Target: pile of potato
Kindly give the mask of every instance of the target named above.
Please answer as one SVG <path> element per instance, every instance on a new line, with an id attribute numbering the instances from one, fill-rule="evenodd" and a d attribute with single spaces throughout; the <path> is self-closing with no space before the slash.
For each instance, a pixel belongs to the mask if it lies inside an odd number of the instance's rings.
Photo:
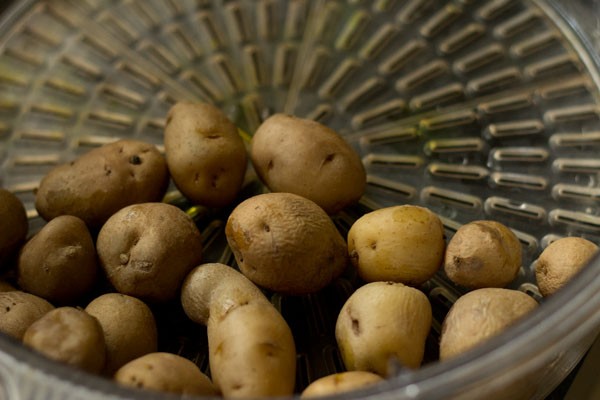
<path id="1" fill-rule="evenodd" d="M 36 209 L 48 223 L 27 241 L 28 223 L 23 206 L 15 196 L 0 188 L 0 266 L 12 282 L 0 286 L 0 331 L 51 358 L 133 387 L 189 395 L 236 397 L 284 396 L 294 394 L 297 357 L 292 329 L 264 293 L 301 297 L 324 289 L 351 267 L 357 272 L 357 288 L 341 309 L 335 325 L 335 336 L 346 371 L 319 378 L 301 390 L 303 398 L 353 390 L 382 382 L 400 367 L 414 369 L 421 367 L 432 322 L 432 307 L 421 286 L 439 272 L 467 292 L 453 305 L 444 321 L 439 346 L 440 361 L 463 353 L 499 333 L 536 308 L 538 302 L 523 292 L 505 288 L 515 279 L 521 267 L 521 245 L 511 229 L 495 221 L 474 221 L 461 227 L 448 242 L 439 216 L 424 207 L 402 204 L 370 212 L 356 220 L 344 238 L 330 217 L 360 199 L 366 187 L 366 174 L 359 156 L 336 132 L 316 122 L 280 114 L 268 118 L 255 133 L 247 149 L 234 124 L 219 109 L 207 104 L 178 103 L 168 112 L 164 137 L 165 157 L 153 145 L 135 140 L 122 140 L 100 147 L 65 165 L 55 168 L 42 180 L 36 194 Z M 192 322 L 206 326 L 210 377 L 189 359 L 159 349 L 159 332 L 152 309 L 177 299 Z M 549 245 L 536 262 L 536 275 L 541 293 L 547 297 L 561 288 L 597 251 L 597 245 L 580 238 L 564 238 Z M 226 239 L 238 267 L 204 262 L 202 234 L 194 220 L 179 207 L 162 202 L 170 181 L 191 204 L 230 211 L 225 228 Z M 238 201 L 250 165 L 269 191 Z"/>

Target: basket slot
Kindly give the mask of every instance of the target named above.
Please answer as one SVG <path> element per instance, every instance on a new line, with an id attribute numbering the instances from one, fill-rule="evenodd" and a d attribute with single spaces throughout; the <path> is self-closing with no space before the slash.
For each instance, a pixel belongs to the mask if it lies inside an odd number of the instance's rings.
<path id="1" fill-rule="evenodd" d="M 225 5 L 225 13 L 226 21 L 230 29 L 231 35 L 233 38 L 233 40 L 239 43 L 243 43 L 249 41 L 251 36 L 248 30 L 247 24 L 244 15 L 240 6 L 238 2 L 231 2 Z"/>
<path id="2" fill-rule="evenodd" d="M 509 10 L 513 6 L 517 3 L 516 0 L 490 0 L 479 8 L 475 13 L 477 17 L 487 22 L 490 22 Z"/>
<path id="3" fill-rule="evenodd" d="M 398 71 L 426 49 L 427 43 L 421 39 L 412 39 L 406 43 L 387 58 L 379 65 L 378 70 L 379 73 L 385 76 L 390 75 Z"/>
<path id="4" fill-rule="evenodd" d="M 74 143 L 76 147 L 85 148 L 93 148 L 98 147 L 115 142 L 121 139 L 121 137 L 111 136 L 87 135 L 83 135 L 76 139 L 75 143 Z"/>
<path id="5" fill-rule="evenodd" d="M 484 35 L 485 31 L 485 26 L 478 23 L 471 23 L 441 41 L 438 47 L 443 54 L 449 55 L 471 44 Z"/>
<path id="6" fill-rule="evenodd" d="M 487 199 L 484 204 L 484 208 L 487 214 L 505 214 L 540 222 L 546 219 L 546 212 L 544 208 L 527 203 L 515 202 L 510 199 L 494 196 Z"/>
<path id="7" fill-rule="evenodd" d="M 409 128 L 394 128 L 383 131 L 379 131 L 372 133 L 366 133 L 361 136 L 360 141 L 362 145 L 386 145 L 400 143 L 416 139 L 418 136 L 417 130 L 411 127 Z"/>
<path id="8" fill-rule="evenodd" d="M 177 25 L 173 25 L 167 29 L 169 39 L 183 52 L 185 56 L 189 61 L 202 56 L 203 50 L 197 44 L 194 39 L 194 35 L 186 30 L 181 26 Z"/>
<path id="9" fill-rule="evenodd" d="M 108 12 L 106 12 L 99 18 L 99 22 L 103 28 L 107 30 L 116 38 L 121 41 L 128 44 L 135 42 L 139 39 L 139 33 L 125 21 L 118 17 Z"/>
<path id="10" fill-rule="evenodd" d="M 557 149 L 572 148 L 592 148 L 600 146 L 600 131 L 594 131 L 596 132 L 574 133 L 557 133 L 551 136 L 549 140 L 550 146 Z"/>
<path id="11" fill-rule="evenodd" d="M 348 82 L 352 75 L 359 69 L 360 65 L 359 61 L 352 58 L 348 58 L 343 61 L 331 74 L 319 89 L 318 93 L 321 98 L 329 98 L 335 96 L 336 93 L 339 92 L 343 85 Z"/>
<path id="12" fill-rule="evenodd" d="M 470 125 L 477 121 L 477 117 L 476 113 L 470 110 L 464 110 L 462 111 L 458 111 L 435 117 L 424 119 L 420 121 L 420 128 L 427 131 L 434 131 Z"/>
<path id="13" fill-rule="evenodd" d="M 492 149 L 491 154 L 491 158 L 495 161 L 500 163 L 509 162 L 543 163 L 547 161 L 549 157 L 549 151 L 543 148 L 527 147 L 507 147 L 505 148 Z"/>
<path id="14" fill-rule="evenodd" d="M 443 104 L 455 101 L 464 97 L 464 86 L 459 83 L 453 83 L 413 97 L 410 102 L 410 108 L 413 110 L 417 110 L 431 108 Z"/>
<path id="15" fill-rule="evenodd" d="M 133 1 L 127 4 L 133 14 L 145 25 L 145 29 L 153 29 L 157 27 L 161 22 L 161 17 L 150 7 L 148 2 L 138 1 Z"/>
<path id="16" fill-rule="evenodd" d="M 222 54 L 218 54 L 210 58 L 212 59 L 210 63 L 213 69 L 219 78 L 221 83 L 227 88 L 227 93 L 236 93 L 241 91 L 241 84 L 238 79 L 239 74 L 234 71 L 233 65 L 230 59 L 226 55 Z"/>
<path id="17" fill-rule="evenodd" d="M 532 106 L 533 104 L 532 98 L 530 94 L 521 94 L 523 95 L 510 96 L 488 102 L 482 103 L 478 106 L 478 110 L 480 113 L 490 115 L 510 111 L 518 110 L 527 108 Z"/>
<path id="18" fill-rule="evenodd" d="M 23 29 L 23 33 L 29 36 L 34 40 L 41 42 L 49 46 L 54 47 L 58 46 L 62 42 L 62 38 L 55 35 L 50 31 L 42 31 L 40 26 L 36 25 L 28 25 Z"/>
<path id="19" fill-rule="evenodd" d="M 563 209 L 554 209 L 549 214 L 549 220 L 552 226 L 562 225 L 574 229 L 587 231 L 600 232 L 600 217 L 594 216 L 581 212 L 572 211 Z"/>
<path id="20" fill-rule="evenodd" d="M 258 37 L 265 40 L 274 40 L 277 36 L 277 31 L 276 6 L 274 0 L 262 0 L 256 5 Z"/>
<path id="21" fill-rule="evenodd" d="M 44 63 L 44 59 L 41 55 L 15 48 L 7 47 L 4 51 L 4 55 L 10 57 L 14 59 L 30 65 L 34 67 L 41 67 Z"/>
<path id="22" fill-rule="evenodd" d="M 45 86 L 49 88 L 68 95 L 78 97 L 84 97 L 87 93 L 85 86 L 80 85 L 76 84 L 57 78 L 48 78 L 44 83 Z"/>
<path id="23" fill-rule="evenodd" d="M 320 76 L 323 74 L 325 66 L 331 57 L 331 54 L 323 45 L 316 48 L 306 64 L 302 68 L 302 73 L 301 88 L 308 89 L 314 87 L 320 79 Z"/>
<path id="24" fill-rule="evenodd" d="M 19 131 L 14 136 L 20 140 L 31 140 L 43 142 L 51 142 L 60 143 L 64 142 L 66 136 L 64 132 L 58 131 L 39 130 L 35 129 Z"/>
<path id="25" fill-rule="evenodd" d="M 558 158 L 553 161 L 552 168 L 559 173 L 573 173 L 596 174 L 600 173 L 600 159 L 596 158 L 587 159 L 577 158 Z"/>
<path id="26" fill-rule="evenodd" d="M 223 33 L 219 30 L 215 23 L 215 17 L 211 12 L 207 11 L 200 11 L 195 16 L 196 21 L 202 30 L 204 34 L 209 40 L 210 45 L 213 49 L 222 48 L 225 42 Z"/>
<path id="27" fill-rule="evenodd" d="M 594 119 L 597 120 L 600 115 L 600 107 L 595 104 L 587 104 L 568 107 L 546 111 L 544 115 L 544 119 L 547 123 L 552 125 L 569 122 Z"/>
<path id="28" fill-rule="evenodd" d="M 474 165 L 460 165 L 441 163 L 429 163 L 427 170 L 432 176 L 440 178 L 446 178 L 463 180 L 478 181 L 485 179 L 490 174 L 487 168 Z"/>
<path id="29" fill-rule="evenodd" d="M 537 135 L 544 132 L 544 125 L 542 121 L 533 119 L 535 120 L 513 121 L 490 124 L 485 128 L 485 133 L 496 139 L 500 139 L 510 137 L 515 137 L 533 135 Z"/>
<path id="30" fill-rule="evenodd" d="M 286 87 L 290 84 L 293 75 L 295 62 L 297 55 L 297 47 L 294 45 L 285 43 L 278 46 L 276 50 L 273 74 L 273 82 L 275 86 Z"/>
<path id="31" fill-rule="evenodd" d="M 124 105 L 130 108 L 138 110 L 142 109 L 146 103 L 146 97 L 134 91 L 125 88 L 120 86 L 110 84 L 106 84 L 102 86 L 101 93 L 110 99 L 115 100 Z"/>
<path id="32" fill-rule="evenodd" d="M 571 184 L 560 183 L 553 186 L 552 190 L 552 194 L 554 198 L 559 199 L 568 199 L 578 201 L 583 201 L 587 202 L 591 201 L 596 202 L 600 202 L 600 188 L 596 188 L 592 187 L 575 185 Z"/>
<path id="33" fill-rule="evenodd" d="M 402 197 L 406 199 L 413 199 L 416 195 L 416 189 L 409 185 L 389 179 L 379 177 L 372 175 L 367 175 L 367 185 L 374 188 L 381 189 L 386 191 L 391 192 Z"/>
<path id="34" fill-rule="evenodd" d="M 526 76 L 532 79 L 538 79 L 544 77 L 548 77 L 552 75 L 576 72 L 580 70 L 580 66 L 577 60 L 575 60 L 570 54 L 565 54 L 549 58 L 526 66 L 524 72 Z"/>
<path id="35" fill-rule="evenodd" d="M 255 45 L 249 45 L 244 47 L 243 52 L 243 64 L 246 69 L 250 84 L 255 87 L 266 85 L 267 81 L 266 64 L 264 60 L 264 56 L 260 48 Z"/>
<path id="36" fill-rule="evenodd" d="M 548 182 L 546 178 L 539 176 L 528 175 L 515 173 L 495 172 L 490 177 L 492 185 L 500 187 L 517 188 L 529 190 L 542 191 L 548 187 Z"/>
<path id="37" fill-rule="evenodd" d="M 248 125 L 247 128 L 253 133 L 263 121 L 263 110 L 265 109 L 262 100 L 257 94 L 251 94 L 246 96 L 242 99 L 240 103 L 245 117 Z"/>
<path id="38" fill-rule="evenodd" d="M 454 70 L 461 74 L 467 74 L 472 72 L 477 69 L 498 61 L 505 55 L 504 47 L 497 43 L 493 43 L 470 53 L 465 56 L 460 58 L 454 62 L 453 66 Z"/>
<path id="39" fill-rule="evenodd" d="M 374 97 L 385 88 L 385 81 L 380 78 L 374 77 L 367 80 L 353 90 L 340 100 L 340 106 L 343 111 L 347 111 L 352 108 L 357 106 L 359 104 L 363 104 Z"/>
<path id="40" fill-rule="evenodd" d="M 438 59 L 421 66 L 413 72 L 408 74 L 404 77 L 397 80 L 395 86 L 396 90 L 402 92 L 413 90 L 418 87 L 448 72 L 449 68 L 448 62 Z"/>
<path id="41" fill-rule="evenodd" d="M 113 49 L 111 47 L 108 43 L 87 34 L 84 34 L 81 40 L 83 44 L 85 44 L 92 49 L 99 55 L 104 58 L 108 61 L 115 59 L 119 54 Z"/>
<path id="42" fill-rule="evenodd" d="M 579 95 L 585 92 L 590 92 L 592 84 L 588 78 L 582 77 L 576 77 L 578 78 L 567 80 L 566 82 L 562 82 L 544 87 L 539 90 L 539 96 L 545 100 L 553 100 L 570 96 Z"/>
<path id="43" fill-rule="evenodd" d="M 121 129 L 130 129 L 134 127 L 134 122 L 132 118 L 127 115 L 112 112 L 104 111 L 91 111 L 87 117 L 89 121 L 102 125 L 113 127 Z"/>
<path id="44" fill-rule="evenodd" d="M 398 29 L 393 24 L 387 23 L 380 27 L 368 40 L 358 53 L 362 59 L 370 60 L 378 56 L 392 41 L 398 33 Z"/>
<path id="45" fill-rule="evenodd" d="M 362 112 L 355 114 L 352 120 L 352 126 L 356 129 L 364 127 L 378 121 L 388 118 L 392 118 L 401 114 L 405 107 L 405 102 L 400 99 L 392 99 L 382 104 Z"/>
<path id="46" fill-rule="evenodd" d="M 64 54 L 61 60 L 64 64 L 75 69 L 75 72 L 79 75 L 85 78 L 98 81 L 104 79 L 104 74 L 102 70 L 97 66 L 88 61 L 83 58 L 68 54 Z"/>
<path id="47" fill-rule="evenodd" d="M 371 20 L 370 14 L 364 10 L 359 10 L 349 17 L 346 24 L 337 38 L 336 38 L 334 46 L 336 50 L 345 51 L 350 50 L 355 44 L 360 36 L 363 34 Z"/>
<path id="48" fill-rule="evenodd" d="M 539 11 L 536 9 L 528 9 L 512 17 L 508 20 L 496 26 L 493 33 L 495 37 L 502 40 L 506 40 L 533 27 L 537 23 L 541 22 L 541 17 Z"/>
<path id="49" fill-rule="evenodd" d="M 460 17 L 462 13 L 462 9 L 450 3 L 445 6 L 436 12 L 423 24 L 419 30 L 419 33 L 424 37 L 430 39 L 436 36 Z"/>
<path id="50" fill-rule="evenodd" d="M 434 2 L 430 0 L 410 0 L 397 15 L 396 20 L 403 24 L 409 24 L 414 23 L 417 19 L 426 14 L 428 10 L 434 6 Z"/>
<path id="51" fill-rule="evenodd" d="M 431 186 L 427 186 L 421 192 L 421 199 L 426 203 L 434 205 L 437 204 L 443 204 L 452 207 L 456 207 L 474 212 L 480 211 L 482 207 L 482 202 L 479 197 L 465 194 L 460 192 L 438 188 Z"/>
<path id="52" fill-rule="evenodd" d="M 333 113 L 333 108 L 328 104 L 320 104 L 313 110 L 307 114 L 307 118 L 322 123 L 332 117 Z"/>
<path id="53" fill-rule="evenodd" d="M 50 103 L 35 103 L 30 106 L 30 112 L 41 115 L 64 120 L 69 120 L 73 118 L 74 114 L 73 110 L 62 106 Z"/>
<path id="54" fill-rule="evenodd" d="M 553 31 L 542 32 L 531 37 L 516 43 L 510 47 L 510 52 L 514 57 L 523 58 L 530 56 L 553 45 L 558 43 L 559 35 Z"/>
<path id="55" fill-rule="evenodd" d="M 55 154 L 45 154 L 41 155 L 21 155 L 12 157 L 8 162 L 15 167 L 34 167 L 55 166 L 61 164 L 61 159 L 59 155 Z"/>
<path id="56" fill-rule="evenodd" d="M 369 153 L 363 159 L 363 164 L 367 167 L 390 167 L 402 169 L 417 169 L 424 165 L 425 162 L 423 158 L 418 156 L 401 155 L 393 154 L 383 154 Z"/>
<path id="57" fill-rule="evenodd" d="M 283 27 L 284 31 L 284 36 L 286 39 L 293 40 L 301 39 L 303 35 L 305 23 L 306 3 L 304 0 L 292 0 L 288 2 L 288 8 Z"/>
<path id="58" fill-rule="evenodd" d="M 166 48 L 160 44 L 144 40 L 139 46 L 139 51 L 140 51 L 146 54 L 148 59 L 168 74 L 173 74 L 181 69 L 181 65 L 175 56 Z"/>
<path id="59" fill-rule="evenodd" d="M 200 93 L 201 97 L 207 100 L 212 103 L 217 103 L 223 100 L 224 94 L 220 92 L 218 88 L 208 79 L 200 75 L 193 71 L 186 71 L 181 77 L 190 84 L 192 89 Z"/>
<path id="60" fill-rule="evenodd" d="M 161 86 L 161 80 L 157 77 L 148 73 L 142 69 L 135 65 L 131 64 L 127 62 L 119 62 L 117 65 L 117 69 L 118 69 L 126 74 L 132 79 L 138 83 L 146 88 L 151 90 L 155 90 Z"/>
<path id="61" fill-rule="evenodd" d="M 6 189 L 12 193 L 17 195 L 21 194 L 25 194 L 34 193 L 34 192 L 39 186 L 40 181 L 38 180 L 34 181 L 22 182 L 11 185 L 9 185 Z"/>
<path id="62" fill-rule="evenodd" d="M 509 67 L 502 70 L 492 73 L 470 80 L 467 85 L 467 91 L 476 95 L 498 89 L 503 89 L 516 83 L 521 80 L 521 73 L 517 67 Z"/>

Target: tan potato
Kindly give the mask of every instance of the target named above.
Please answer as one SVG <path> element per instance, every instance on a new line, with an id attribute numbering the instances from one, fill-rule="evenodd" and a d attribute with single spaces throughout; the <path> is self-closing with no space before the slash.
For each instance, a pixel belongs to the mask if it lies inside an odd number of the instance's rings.
<path id="1" fill-rule="evenodd" d="M 21 341 L 24 334 L 29 326 L 50 311 L 54 309 L 54 306 L 45 300 L 37 296 L 20 291 L 9 291 L 5 292 L 0 292 L 0 332 L 11 336 Z"/>
<path id="2" fill-rule="evenodd" d="M 101 265 L 111 283 L 118 292 L 153 302 L 163 302 L 175 297 L 184 278 L 191 269 L 199 264 L 202 254 L 202 245 L 200 233 L 191 218 L 177 207 L 163 203 L 144 203 L 128 206 L 116 213 L 104 224 L 99 233 L 97 241 L 97 251 Z"/>
<path id="3" fill-rule="evenodd" d="M 50 171 L 42 180 L 36 194 L 35 206 L 41 216 L 47 221 L 60 215 L 73 215 L 79 217 L 92 227 L 99 227 L 113 214 L 127 205 L 161 200 L 167 188 L 169 176 L 165 159 L 152 144 L 133 140 L 121 140 L 90 151 L 71 163 L 59 166 Z"/>
<path id="4" fill-rule="evenodd" d="M 366 173 L 359 156 L 346 142 L 341 136 L 331 129 L 317 122 L 282 114 L 275 114 L 263 122 L 254 134 L 251 144 L 251 159 L 254 167 L 261 180 L 274 192 L 289 192 L 305 197 L 315 202 L 328 213 L 332 214 L 359 200 L 366 188 Z"/>
<path id="5" fill-rule="evenodd" d="M 301 398 L 315 397 L 339 394 L 367 387 L 378 383 L 384 380 L 381 376 L 367 371 L 348 371 L 325 376 L 314 381 L 305 388 L 301 394 Z"/>
<path id="6" fill-rule="evenodd" d="M 522 292 L 515 290 L 499 288 L 483 288 L 471 291 L 460 297 L 451 308 L 443 322 L 440 344 L 440 360 L 445 360 L 460 354 L 484 342 L 493 336 L 497 335 L 536 308 L 538 304 L 534 299 Z"/>
<path id="7" fill-rule="evenodd" d="M 168 113 L 164 137 L 166 158 L 170 173 L 176 186 L 184 196 L 193 201 L 209 207 L 222 207 L 231 203 L 241 188 L 247 166 L 247 158 L 245 146 L 235 125 L 217 108 L 209 104 L 181 102 L 173 106 Z"/>
<path id="8" fill-rule="evenodd" d="M 49 312 L 28 327 L 23 338 L 23 343 L 28 346 L 50 358 L 84 370 L 91 373 L 100 373 L 104 367 L 106 350 L 102 328 L 95 318 L 76 308 L 70 307 L 60 307 Z"/>
<path id="9" fill-rule="evenodd" d="M 25 208 L 19 199 L 10 192 L 4 189 L 0 188 L 0 269 L 6 266 L 16 253 L 25 240 L 28 232 L 28 222 Z"/>
<path id="10" fill-rule="evenodd" d="M 598 246 L 591 242 L 585 239 L 577 237 L 566 237 L 557 240 L 550 244 L 540 255 L 535 264 L 535 273 L 537 282 L 540 292 L 543 296 L 549 296 L 557 291 L 561 288 L 577 274 L 590 260 L 598 251 Z"/>
<path id="11" fill-rule="evenodd" d="M 203 264 L 194 269 L 187 277 L 182 288 L 181 299 L 185 313 L 195 322 L 207 325 L 210 369 L 213 381 L 225 397 L 238 397 L 289 396 L 293 393 L 295 381 L 296 359 L 295 346 L 291 331 L 285 320 L 256 286 L 240 273 L 225 264 Z"/>
<path id="12" fill-rule="evenodd" d="M 287 193 L 269 193 L 251 197 L 237 206 L 230 215 L 226 227 L 227 240 L 235 256 L 241 272 L 257 285 L 279 292 L 289 294 L 304 294 L 319 291 L 341 274 L 347 265 L 347 253 L 345 241 L 327 214 L 313 202 L 298 195 Z"/>
<path id="13" fill-rule="evenodd" d="M 24 245 L 19 255 L 18 266 L 18 284 L 23 290 L 44 298 L 56 304 L 66 304 L 76 300 L 89 291 L 96 281 L 97 271 L 97 256 L 92 237 L 84 221 L 76 217 L 64 215 L 55 218 L 46 225 L 29 241 Z"/>
<path id="14" fill-rule="evenodd" d="M 105 375 L 112 376 L 115 371 L 130 361 L 149 353 L 157 352 L 157 326 L 151 310 L 145 303 L 134 297 L 116 293 L 109 293 L 100 296 L 89 303 L 85 309 L 87 313 L 95 317 L 102 327 L 106 346 L 106 361 L 104 371 Z"/>
<path id="15" fill-rule="evenodd" d="M 432 310 L 427 296 L 417 289 L 394 282 L 371 282 L 357 289 L 348 299 L 340 311 L 336 324 L 335 335 L 342 358 L 347 369 L 372 372 L 385 377 L 390 373 L 391 362 L 397 361 L 404 367 L 415 369 L 419 367 L 424 356 L 425 344 L 432 322 Z"/>
<path id="16" fill-rule="evenodd" d="M 142 389 L 173 393 L 188 396 L 214 396 L 218 394 L 217 389 L 206 375 L 191 361 L 183 357 L 173 354 L 162 352 L 154 352 L 135 359 L 122 366 L 114 375 L 114 380 L 123 385 Z"/>
<path id="17" fill-rule="evenodd" d="M 515 234 L 507 227 L 499 222 L 482 220 L 470 222 L 459 228 L 448 244 L 445 255 L 444 270 L 449 279 L 457 284 L 471 289 L 489 287 L 505 287 L 517 277 L 521 264 L 522 251 L 520 242 Z"/>
<path id="18" fill-rule="evenodd" d="M 430 279 L 438 270 L 442 263 L 445 245 L 443 225 L 438 216 L 426 208 L 410 205 L 403 205 L 379 209 L 364 215 L 355 222 L 348 233 L 348 251 L 353 265 L 357 268 L 359 276 L 367 282 L 382 281 L 394 281 L 416 286 Z"/>

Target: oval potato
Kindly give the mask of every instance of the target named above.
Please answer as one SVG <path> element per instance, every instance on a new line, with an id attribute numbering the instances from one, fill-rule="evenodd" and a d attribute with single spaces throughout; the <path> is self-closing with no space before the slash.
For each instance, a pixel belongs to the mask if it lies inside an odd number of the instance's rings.
<path id="1" fill-rule="evenodd" d="M 12 193 L 4 189 L 0 188 L 0 268 L 4 267 L 13 257 L 17 252 L 19 248 L 25 240 L 28 232 L 28 222 L 25 209 L 21 201 Z"/>
<path id="2" fill-rule="evenodd" d="M 0 331 L 17 339 L 22 340 L 24 334 L 29 326 L 55 307 L 47 301 L 37 296 L 20 291 L 12 290 L 14 291 L 0 292 Z"/>
<path id="3" fill-rule="evenodd" d="M 346 371 L 325 376 L 314 381 L 305 388 L 301 394 L 301 398 L 317 397 L 343 393 L 367 387 L 378 383 L 384 380 L 381 376 L 367 371 Z"/>

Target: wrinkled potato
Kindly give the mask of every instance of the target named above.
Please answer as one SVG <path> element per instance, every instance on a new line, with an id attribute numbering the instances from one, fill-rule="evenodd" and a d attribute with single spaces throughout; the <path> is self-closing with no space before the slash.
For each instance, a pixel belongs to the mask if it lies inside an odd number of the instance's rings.
<path id="1" fill-rule="evenodd" d="M 232 203 L 243 184 L 247 163 L 246 149 L 235 125 L 217 108 L 209 104 L 181 102 L 173 106 L 168 113 L 164 139 L 166 158 L 169 170 L 175 184 L 182 194 L 190 200 L 209 207 L 222 207 Z"/>
<path id="2" fill-rule="evenodd" d="M 446 360 L 457 355 L 461 354 L 492 337 L 499 334 L 507 328 L 536 308 L 538 304 L 533 298 L 522 292 L 515 290 L 499 288 L 484 288 L 471 291 L 460 297 L 451 308 L 443 322 L 440 343 L 440 360 Z"/>
<path id="3" fill-rule="evenodd" d="M 359 156 L 345 141 L 341 136 L 331 129 L 315 121 L 282 114 L 275 114 L 263 122 L 254 134 L 251 143 L 251 160 L 256 171 L 262 181 L 274 192 L 285 192 L 294 193 L 312 200 L 330 214 L 336 213 L 348 205 L 357 202 L 364 193 L 366 186 L 366 173 Z"/>
<path id="4" fill-rule="evenodd" d="M 4 189 L 0 188 L 0 268 L 3 268 L 12 258 L 17 252 L 19 248 L 25 240 L 28 232 L 28 222 L 25 208 L 19 199 L 10 192 Z"/>
<path id="5" fill-rule="evenodd" d="M 177 207 L 164 203 L 143 203 L 126 207 L 117 212 L 102 226 L 97 239 L 97 251 L 101 265 L 111 283 L 118 292 L 153 302 L 163 302 L 175 297 L 184 278 L 191 269 L 199 264 L 202 254 L 202 245 L 200 233 L 191 218 Z"/>
<path id="6" fill-rule="evenodd" d="M 359 276 L 367 282 L 382 281 L 391 281 L 404 283 L 410 285 L 419 285 L 431 278 L 441 266 L 443 259 L 445 245 L 443 225 L 438 216 L 426 208 L 410 205 L 402 205 L 383 208 L 364 215 L 354 223 L 348 233 L 348 251 L 352 263 L 357 269 Z"/>
<path id="7" fill-rule="evenodd" d="M 64 304 L 74 301 L 89 291 L 96 281 L 97 271 L 97 258 L 93 240 L 87 227 L 81 219 L 73 216 L 64 215 L 56 217 L 47 224 L 29 241 L 24 245 L 19 255 L 18 264 L 18 285 L 24 290 L 58 304 Z"/>
<path id="8" fill-rule="evenodd" d="M 292 193 L 269 193 L 252 197 L 239 204 L 229 216 L 226 226 L 227 240 L 235 256 L 241 272 L 257 285 L 279 292 L 289 294 L 304 294 L 319 291 L 341 274 L 347 265 L 347 253 L 345 241 L 327 214 L 312 201 Z"/>
<path id="9" fill-rule="evenodd" d="M 427 296 L 417 289 L 394 282 L 371 282 L 357 289 L 348 299 L 340 311 L 335 328 L 335 335 L 346 369 L 372 372 L 385 377 L 390 373 L 391 362 L 397 361 L 404 367 L 415 369 L 419 367 L 423 359 L 426 339 L 432 325 L 432 310 Z"/>
<path id="10" fill-rule="evenodd" d="M 22 340 L 24 334 L 29 326 L 55 307 L 47 301 L 37 296 L 20 291 L 12 291 L 0 292 L 0 331 L 17 339 Z"/>
<path id="11" fill-rule="evenodd" d="M 381 376 L 367 371 L 348 371 L 325 376 L 314 381 L 305 388 L 301 394 L 301 398 L 305 398 L 323 396 L 338 394 L 364 388 L 378 383 L 384 380 Z"/>
<path id="12" fill-rule="evenodd" d="M 47 357 L 84 370 L 91 373 L 100 373 L 104 367 L 106 350 L 102 328 L 96 319 L 83 311 L 73 307 L 59 307 L 47 313 L 29 326 L 24 335 L 23 340 L 24 344 L 43 354 Z"/>
<path id="13" fill-rule="evenodd" d="M 192 321 L 207 325 L 210 369 L 213 381 L 225 397 L 239 397 L 288 396 L 293 393 L 295 381 L 296 359 L 295 346 L 291 330 L 281 315 L 256 286 L 244 276 L 229 266 L 222 264 L 213 263 L 202 265 L 194 269 L 187 277 L 182 288 L 181 299 L 184 311 Z"/>
<path id="14" fill-rule="evenodd" d="M 151 310 L 145 303 L 134 297 L 116 293 L 108 293 L 98 297 L 89 303 L 85 309 L 86 312 L 96 318 L 102 327 L 106 346 L 106 361 L 104 371 L 105 375 L 112 376 L 116 370 L 130 361 L 149 353 L 157 352 L 157 326 Z"/>
<path id="15" fill-rule="evenodd" d="M 189 396 L 214 396 L 218 394 L 217 390 L 211 381 L 193 362 L 183 357 L 174 354 L 162 352 L 154 352 L 135 359 L 122 366 L 114 375 L 114 380 L 120 384 L 137 388 L 172 393 Z"/>
<path id="16" fill-rule="evenodd" d="M 505 287 L 517 277 L 521 264 L 522 251 L 520 242 L 514 233 L 507 227 L 499 222 L 491 221 L 473 221 L 459 228 L 448 244 L 445 255 L 444 270 L 449 279 L 457 284 L 471 289 L 489 287 Z"/>
<path id="17" fill-rule="evenodd" d="M 540 292 L 543 296 L 548 296 L 554 293 L 561 288 L 579 272 L 590 260 L 598 251 L 598 246 L 588 240 L 578 237 L 566 237 L 557 240 L 549 245 L 540 255 L 535 264 L 535 273 L 537 282 Z"/>
<path id="18" fill-rule="evenodd" d="M 92 227 L 99 227 L 113 214 L 125 206 L 138 203 L 158 201 L 162 199 L 169 181 L 169 175 L 165 159 L 159 152 L 154 145 L 134 140 L 121 140 L 90 151 L 71 163 L 59 166 L 50 171 L 42 180 L 36 194 L 35 205 L 40 215 L 46 220 L 50 220 L 60 215 L 73 215 L 79 217 Z"/>

